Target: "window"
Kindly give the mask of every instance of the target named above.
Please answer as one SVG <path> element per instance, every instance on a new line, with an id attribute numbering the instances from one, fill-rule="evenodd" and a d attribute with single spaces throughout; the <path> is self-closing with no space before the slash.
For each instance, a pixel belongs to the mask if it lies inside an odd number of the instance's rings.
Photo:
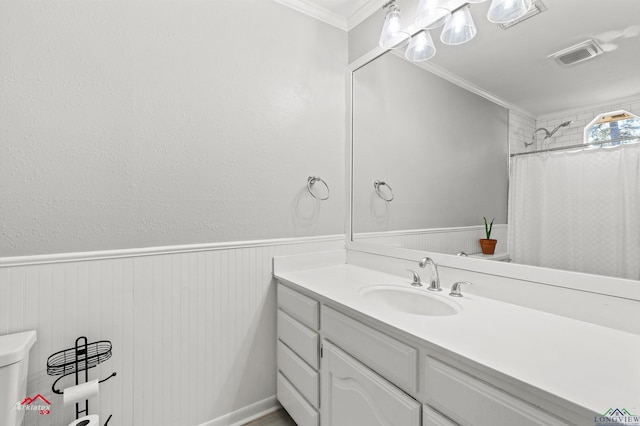
<path id="1" fill-rule="evenodd" d="M 640 117 L 626 111 L 620 110 L 599 115 L 585 127 L 584 144 L 602 143 L 602 146 L 610 147 L 630 143 L 640 142 Z"/>

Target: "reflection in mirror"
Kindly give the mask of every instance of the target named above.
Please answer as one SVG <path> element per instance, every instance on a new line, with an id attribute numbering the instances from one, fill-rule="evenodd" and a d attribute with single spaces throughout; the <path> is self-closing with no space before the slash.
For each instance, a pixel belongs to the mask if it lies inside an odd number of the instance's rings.
<path id="1" fill-rule="evenodd" d="M 445 252 L 451 254 L 464 251 L 470 254 L 480 252 L 479 239 L 484 237 L 483 215 L 495 219 L 493 235 L 499 242 L 496 252 L 506 252 L 506 229 L 508 178 L 508 110 L 430 73 L 389 52 L 356 71 L 353 77 L 353 239 L 420 250 Z M 375 181 L 389 183 L 376 185 Z"/>
<path id="2" fill-rule="evenodd" d="M 601 109 L 614 112 L 591 111 L 558 117 L 544 116 L 537 120 L 507 109 L 436 76 L 388 51 L 353 73 L 352 124 L 353 176 L 352 241 L 450 254 L 465 252 L 472 256 L 544 267 L 640 280 L 640 179 L 638 175 L 640 152 L 638 121 L 633 114 L 621 109 L 640 110 L 640 103 L 613 103 Z M 494 256 L 481 255 L 479 239 L 484 238 L 483 216 L 496 219 L 491 237 L 499 240 Z M 386 201 L 377 193 L 388 190 L 372 185 L 374 181 L 393 182 L 394 201 Z M 593 142 L 597 134 L 607 139 Z"/>
<path id="3" fill-rule="evenodd" d="M 640 145 L 636 143 L 611 148 L 591 149 L 577 151 L 559 151 L 542 154 L 513 156 L 511 166 L 509 233 L 509 253 L 517 263 L 634 279 L 640 278 L 640 228 L 638 221 L 640 214 L 640 190 L 637 167 L 640 163 Z"/>
<path id="4" fill-rule="evenodd" d="M 420 77 L 418 67 L 404 69 L 396 55 L 404 57 L 402 49 L 385 54 L 352 72 L 352 209 L 351 226 L 353 246 L 365 251 L 386 252 L 359 242 L 451 254 L 479 252 L 478 238 L 483 238 L 482 217 L 496 218 L 492 238 L 497 238 L 499 258 L 525 264 L 602 275 L 640 280 L 640 221 L 640 160 L 634 160 L 640 134 L 637 118 L 627 122 L 615 121 L 622 110 L 631 117 L 640 116 L 640 54 L 640 26 L 637 21 L 638 0 L 618 0 L 613 8 L 604 3 L 573 0 L 544 0 L 543 12 L 505 28 L 487 21 L 489 2 L 474 3 L 470 9 L 480 35 L 468 43 L 454 47 L 443 44 L 434 32 L 433 37 L 438 54 L 419 65 L 431 71 Z M 471 108 L 463 113 L 464 105 L 446 109 L 462 97 L 448 84 L 450 80 L 505 107 L 506 130 L 498 132 L 500 120 L 471 123 L 466 118 L 492 111 L 499 116 L 499 107 L 485 100 L 486 111 L 473 96 L 467 94 Z M 387 203 L 375 196 L 370 182 L 376 179 L 392 184 L 395 200 Z M 516 274 L 533 273 L 547 276 L 548 271 L 491 263 L 498 270 Z M 595 46 L 597 54 L 581 55 L 585 46 Z M 561 287 L 567 275 L 550 273 Z M 407 256 L 404 251 L 388 250 L 398 257 Z M 353 63 L 359 66 L 373 51 Z M 531 172 L 526 180 L 518 176 L 526 171 Z M 478 232 L 471 239 L 467 230 Z M 494 187 L 494 193 L 479 192 Z M 355 35 L 365 38 L 366 30 Z M 496 130 L 490 137 L 487 128 Z"/>

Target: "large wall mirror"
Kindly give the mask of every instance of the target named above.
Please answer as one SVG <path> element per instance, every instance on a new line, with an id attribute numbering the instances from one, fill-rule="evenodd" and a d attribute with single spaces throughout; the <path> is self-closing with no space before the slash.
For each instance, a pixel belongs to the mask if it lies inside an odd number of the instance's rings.
<path id="1" fill-rule="evenodd" d="M 624 110 L 635 116 L 640 113 L 640 73 L 632 71 L 640 66 L 640 56 L 628 53 L 640 51 L 640 28 L 628 10 L 640 11 L 637 3 L 625 0 L 605 17 L 602 13 L 604 3 L 546 0 L 544 12 L 505 31 L 485 21 L 487 3 L 471 5 L 480 37 L 473 46 L 438 46 L 437 56 L 425 67 L 406 60 L 401 49 L 370 55 L 352 70 L 351 89 L 351 241 L 357 246 L 397 248 L 455 255 L 463 253 L 472 257 L 632 280 L 640 280 L 640 183 L 638 171 L 640 160 L 639 128 L 631 139 L 605 148 L 577 149 L 584 141 L 584 128 L 597 117 L 611 111 Z M 547 56 L 581 39 L 593 39 L 603 53 L 591 60 L 564 68 Z M 499 240 L 494 257 L 481 254 L 478 240 L 484 237 L 483 217 L 494 220 L 492 237 Z M 529 238 L 546 247 L 541 254 L 530 254 L 520 242 Z M 556 155 L 562 169 L 546 161 Z M 550 200 L 535 197 L 553 191 Z M 615 71 L 615 80 L 601 78 Z M 536 58 L 529 63 L 523 52 Z M 600 247 L 587 248 L 590 240 Z M 595 173 L 593 164 L 598 164 L 601 170 Z"/>
<path id="2" fill-rule="evenodd" d="M 483 238 L 483 217 L 494 222 L 493 237 L 498 236 L 497 254 L 506 250 L 507 195 L 508 191 L 508 113 L 507 109 L 441 78 L 405 60 L 392 52 L 387 52 L 356 71 L 353 76 L 353 240 L 358 241 L 452 254 L 463 253 L 473 255 L 479 251 L 479 238 Z"/>

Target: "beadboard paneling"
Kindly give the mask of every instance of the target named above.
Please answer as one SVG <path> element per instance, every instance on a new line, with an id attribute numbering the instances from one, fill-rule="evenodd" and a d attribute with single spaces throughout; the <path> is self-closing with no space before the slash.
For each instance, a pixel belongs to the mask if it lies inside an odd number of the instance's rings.
<path id="1" fill-rule="evenodd" d="M 339 237 L 330 240 L 326 237 L 239 247 L 115 258 L 82 260 L 0 267 L 0 335 L 34 329 L 39 337 L 31 352 L 28 395 L 41 393 L 52 402 L 51 414 L 47 416 L 27 412 L 25 426 L 67 425 L 74 417 L 74 406 L 63 408 L 61 396 L 52 394 L 51 386 L 55 378 L 46 375 L 46 359 L 50 354 L 72 346 L 79 335 L 86 335 L 90 341 L 112 340 L 114 357 L 91 371 L 91 378 L 104 378 L 116 370 L 117 376 L 100 385 L 100 400 L 90 400 L 90 412 L 100 412 L 102 422 L 112 413 L 114 425 L 147 425 L 154 426 L 197 425 L 217 419 L 216 424 L 225 425 L 231 414 L 275 395 L 276 382 L 275 341 L 276 308 L 275 287 L 272 278 L 271 257 L 344 248 L 344 240 Z"/>
<path id="2" fill-rule="evenodd" d="M 367 233 L 359 233 L 355 235 L 355 241 L 423 251 L 451 254 L 456 254 L 462 250 L 469 255 L 481 253 L 481 249 L 478 239 L 486 238 L 484 226 L 476 226 L 453 228 L 429 229 Z M 496 247 L 496 253 L 507 252 L 507 224 L 497 224 L 493 226 L 492 237 L 498 240 Z"/>

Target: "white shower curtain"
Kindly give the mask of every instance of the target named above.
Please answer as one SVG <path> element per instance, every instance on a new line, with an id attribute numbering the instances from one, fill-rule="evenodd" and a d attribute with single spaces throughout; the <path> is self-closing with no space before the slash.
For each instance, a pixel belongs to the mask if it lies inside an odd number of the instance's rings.
<path id="1" fill-rule="evenodd" d="M 511 157 L 509 200 L 509 231 L 508 246 L 512 259 L 517 263 L 640 280 L 640 143 L 613 148 L 584 150 L 577 152 L 557 152 L 533 154 Z"/>

